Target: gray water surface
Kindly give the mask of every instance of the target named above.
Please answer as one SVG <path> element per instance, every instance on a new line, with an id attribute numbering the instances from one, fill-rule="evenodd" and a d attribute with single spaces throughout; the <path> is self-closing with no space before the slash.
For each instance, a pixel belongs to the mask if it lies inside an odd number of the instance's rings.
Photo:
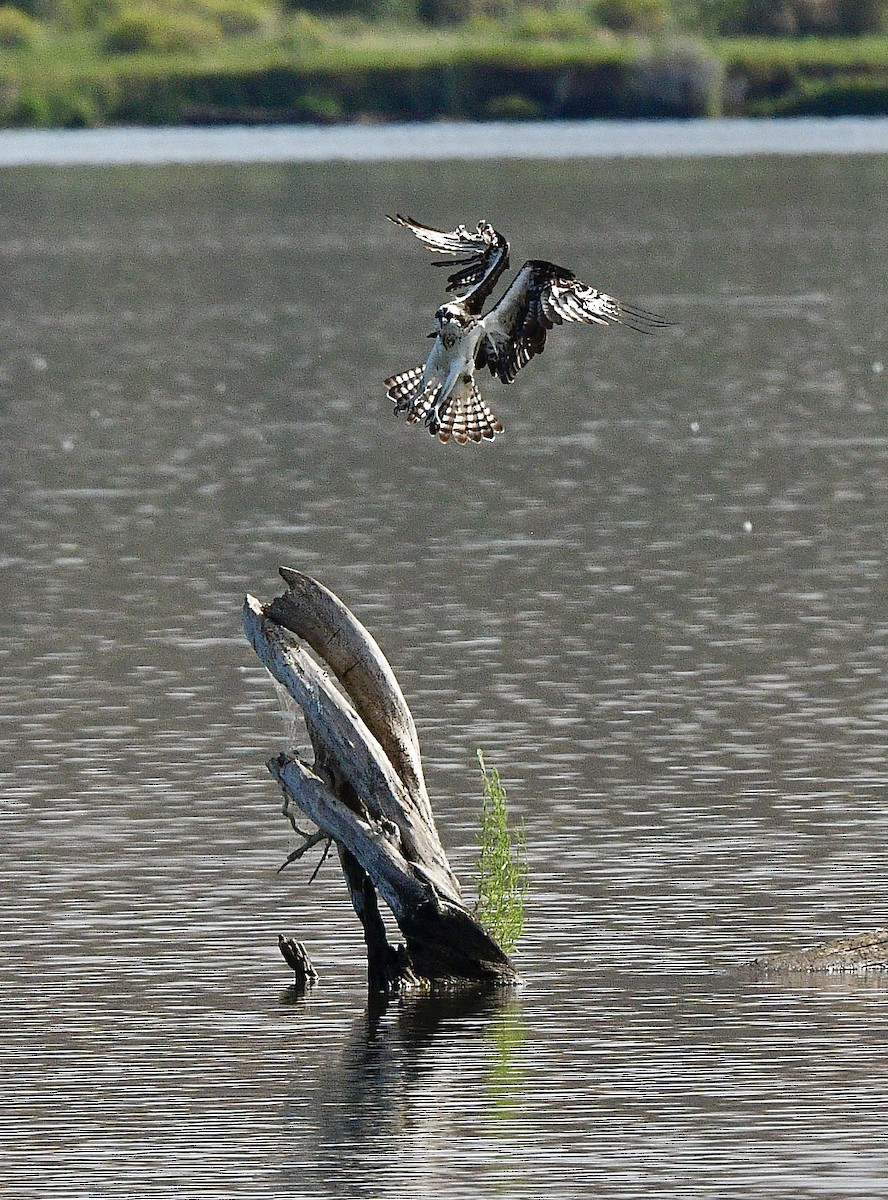
<path id="1" fill-rule="evenodd" d="M 333 165 L 17 171 L 0 174 L 2 542 L 0 874 L 0 1179 L 8 1196 L 351 1197 L 860 1197 L 888 1190 L 887 994 L 883 977 L 756 982 L 733 971 L 750 956 L 888 924 L 885 653 L 886 370 L 885 157 L 692 161 Z M 527 932 L 517 955 L 526 986 L 493 1002 L 413 1000 L 368 1014 L 361 936 L 334 865 L 274 873 L 294 843 L 264 763 L 284 737 L 274 692 L 239 630 L 242 595 L 273 596 L 280 562 L 314 573 L 356 610 L 388 654 L 416 715 L 439 827 L 456 872 L 472 893 L 480 786 L 475 747 L 502 772 L 514 816 L 526 821 L 531 877 Z M 380 381 L 419 360 L 442 283 L 423 248 L 382 218 L 397 209 L 439 224 L 490 218 L 513 239 L 513 263 L 545 256 L 675 322 L 662 336 L 563 328 L 511 388 L 483 385 L 507 431 L 490 446 L 447 447 L 393 419 Z M 281 930 L 306 940 L 323 979 L 309 999 L 296 1003 L 275 943 Z"/>

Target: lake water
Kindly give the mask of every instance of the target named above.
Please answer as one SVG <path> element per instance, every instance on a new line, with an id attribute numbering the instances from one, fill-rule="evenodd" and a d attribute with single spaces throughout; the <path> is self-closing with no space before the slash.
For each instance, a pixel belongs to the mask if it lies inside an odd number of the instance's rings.
<path id="1" fill-rule="evenodd" d="M 752 158 L 24 169 L 0 173 L 2 534 L 0 907 L 0 1178 L 6 1196 L 396 1198 L 876 1197 L 888 1191 L 888 991 L 885 977 L 753 980 L 734 969 L 748 957 L 888 924 L 885 573 L 888 157 Z M 277 595 L 281 562 L 314 573 L 356 610 L 389 655 L 417 718 L 439 830 L 457 873 L 472 894 L 480 789 L 475 747 L 503 773 L 513 814 L 526 822 L 531 878 L 527 930 L 517 956 L 526 984 L 494 1001 L 416 999 L 368 1012 L 362 938 L 332 861 L 309 887 L 310 864 L 274 873 L 294 843 L 264 762 L 284 736 L 273 690 L 239 630 L 243 594 Z M 382 218 L 395 210 L 438 224 L 489 217 L 513 239 L 513 261 L 550 256 L 592 283 L 672 319 L 664 335 L 565 328 L 508 390 L 490 380 L 484 392 L 507 429 L 492 445 L 447 447 L 393 419 L 380 381 L 419 360 L 442 283 L 423 248 Z M 308 999 L 295 1000 L 276 943 L 280 930 L 306 940 L 322 980 Z"/>
<path id="2" fill-rule="evenodd" d="M 546 122 L 445 122 L 318 126 L 126 127 L 74 130 L 0 130 L 0 166 L 210 163 L 347 162 L 597 158 L 658 158 L 761 155 L 888 154 L 888 118 L 805 118 L 774 120 L 739 118 L 635 121 L 597 120 Z"/>

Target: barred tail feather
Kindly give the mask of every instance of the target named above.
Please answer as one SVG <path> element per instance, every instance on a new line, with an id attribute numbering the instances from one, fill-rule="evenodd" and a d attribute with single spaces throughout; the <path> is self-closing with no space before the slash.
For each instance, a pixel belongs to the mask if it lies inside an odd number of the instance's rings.
<path id="1" fill-rule="evenodd" d="M 422 393 L 422 382 L 424 371 L 423 366 L 418 366 L 384 380 L 387 391 L 387 396 L 394 404 L 396 414 L 407 412 Z"/>
<path id="2" fill-rule="evenodd" d="M 430 381 L 423 387 L 424 367 L 416 367 L 386 379 L 387 396 L 393 402 L 395 414 L 406 414 L 407 424 L 422 422 L 445 444 L 452 438 L 460 445 L 494 439 L 495 435 L 503 430 L 502 424 L 485 403 L 474 380 L 451 397 L 449 403 L 439 404 L 442 388 L 441 381 Z"/>
<path id="3" fill-rule="evenodd" d="M 477 443 L 484 439 L 493 440 L 496 434 L 504 429 L 502 425 L 486 404 L 473 380 L 467 395 L 455 397 L 440 418 L 432 408 L 426 422 L 432 434 L 437 434 L 442 443 L 447 443 L 452 436 L 458 444 L 463 445 L 470 441 Z"/>

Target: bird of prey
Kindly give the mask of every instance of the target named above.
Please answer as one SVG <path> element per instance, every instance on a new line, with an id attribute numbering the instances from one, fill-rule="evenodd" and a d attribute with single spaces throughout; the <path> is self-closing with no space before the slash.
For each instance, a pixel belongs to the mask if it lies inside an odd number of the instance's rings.
<path id="1" fill-rule="evenodd" d="M 544 350 L 548 331 L 566 321 L 605 325 L 620 323 L 647 334 L 670 324 L 661 317 L 621 302 L 585 284 L 570 271 L 547 261 L 528 259 L 490 312 L 482 313 L 487 300 L 509 263 L 509 242 L 486 221 L 480 221 L 473 232 L 461 225 L 451 232 L 439 231 L 400 214 L 387 219 L 413 232 L 418 239 L 435 252 L 452 256 L 433 265 L 458 267 L 448 278 L 447 291 L 458 295 L 435 311 L 434 344 L 425 364 L 390 377 L 384 382 L 396 414 L 406 413 L 409 424 L 420 421 L 445 444 L 452 437 L 460 444 L 494 438 L 504 427 L 482 399 L 474 376 L 477 369 L 486 367 L 504 384 L 512 383 L 520 369 Z"/>

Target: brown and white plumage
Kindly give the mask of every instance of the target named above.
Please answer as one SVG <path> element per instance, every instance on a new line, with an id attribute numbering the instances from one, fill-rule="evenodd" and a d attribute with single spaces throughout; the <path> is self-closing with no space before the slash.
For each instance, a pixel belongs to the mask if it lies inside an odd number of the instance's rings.
<path id="1" fill-rule="evenodd" d="M 475 369 L 485 367 L 502 382 L 509 385 L 525 365 L 544 350 L 549 330 L 567 321 L 605 325 L 624 324 L 646 334 L 670 324 L 656 315 L 623 303 L 581 282 L 571 271 L 544 260 L 527 260 L 498 303 L 486 315 L 482 315 L 485 301 L 509 262 L 509 242 L 486 221 L 481 221 L 473 233 L 461 225 L 447 234 L 400 215 L 388 219 L 412 232 L 431 249 L 459 257 L 434 264 L 460 266 L 448 279 L 448 291 L 464 291 L 463 295 L 442 305 L 436 312 L 435 342 L 426 364 L 386 379 L 387 395 L 393 401 L 396 414 L 406 413 L 409 424 L 420 420 L 444 442 L 490 441 L 503 427 L 481 398 L 474 377 Z"/>
<path id="2" fill-rule="evenodd" d="M 448 278 L 447 291 L 451 292 L 466 288 L 476 292 L 486 283 L 485 298 L 508 263 L 509 243 L 486 221 L 480 220 L 475 231 L 470 233 L 462 224 L 447 234 L 400 215 L 387 218 L 394 223 L 412 231 L 419 240 L 436 252 L 462 256 L 454 259 L 435 262 L 435 266 L 459 266 L 463 269 L 455 271 Z"/>

